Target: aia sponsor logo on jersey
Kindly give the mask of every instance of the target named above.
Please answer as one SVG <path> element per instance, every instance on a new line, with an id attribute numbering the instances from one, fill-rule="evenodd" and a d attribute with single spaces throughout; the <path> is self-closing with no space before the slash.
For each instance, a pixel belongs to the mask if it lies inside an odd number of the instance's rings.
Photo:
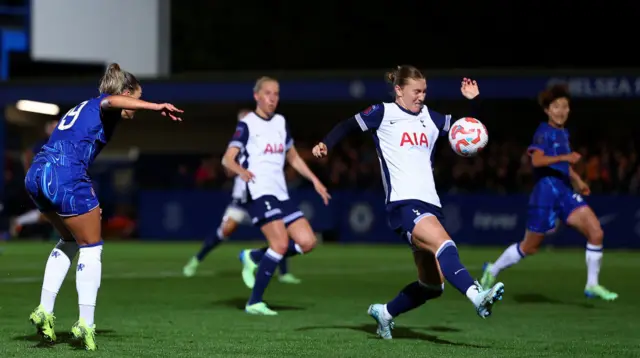
<path id="1" fill-rule="evenodd" d="M 423 147 L 428 149 L 428 141 L 427 137 L 425 133 L 408 132 L 404 132 L 401 139 L 400 146 L 403 147 L 406 145 L 414 147 L 415 146 Z"/>
<path id="2" fill-rule="evenodd" d="M 284 144 L 280 143 L 281 144 L 268 144 L 266 145 L 263 153 L 266 154 L 280 154 L 284 153 Z"/>

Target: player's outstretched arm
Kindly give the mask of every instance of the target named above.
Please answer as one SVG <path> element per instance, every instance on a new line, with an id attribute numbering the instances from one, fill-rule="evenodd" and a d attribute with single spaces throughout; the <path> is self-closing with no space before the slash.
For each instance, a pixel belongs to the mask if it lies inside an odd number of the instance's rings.
<path id="1" fill-rule="evenodd" d="M 145 101 L 128 96 L 118 95 L 113 95 L 103 99 L 101 103 L 101 108 L 104 110 L 114 109 L 137 110 L 144 110 L 161 111 L 163 116 L 169 116 L 172 120 L 181 121 L 181 118 L 176 115 L 184 112 L 169 103 L 158 104 Z"/>
<path id="2" fill-rule="evenodd" d="M 328 200 L 332 197 L 328 193 L 327 189 L 317 177 L 310 169 L 307 165 L 305 161 L 301 158 L 295 147 L 296 146 L 291 146 L 287 152 L 286 157 L 288 162 L 297 172 L 308 180 L 312 182 L 316 190 L 323 200 L 326 206 L 328 204 Z"/>
<path id="3" fill-rule="evenodd" d="M 312 151 L 314 156 L 319 158 L 328 155 L 328 151 L 331 149 L 344 138 L 344 137 L 360 128 L 360 127 L 355 117 L 350 117 L 350 118 L 339 123 L 331 130 L 319 144 L 314 147 Z"/>

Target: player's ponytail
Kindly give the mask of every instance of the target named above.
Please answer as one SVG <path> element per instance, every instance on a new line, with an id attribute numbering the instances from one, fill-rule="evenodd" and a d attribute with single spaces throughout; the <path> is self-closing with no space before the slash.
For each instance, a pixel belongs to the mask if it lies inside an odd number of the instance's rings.
<path id="1" fill-rule="evenodd" d="M 107 68 L 100 82 L 99 91 L 102 94 L 116 95 L 121 94 L 126 91 L 134 92 L 140 85 L 136 77 L 130 73 L 121 69 L 118 63 L 112 63 Z"/>
<path id="2" fill-rule="evenodd" d="M 420 79 L 425 79 L 424 75 L 416 67 L 409 65 L 402 65 L 390 71 L 385 74 L 385 78 L 393 87 L 397 86 L 404 87 L 407 83 L 409 79 L 417 80 Z"/>

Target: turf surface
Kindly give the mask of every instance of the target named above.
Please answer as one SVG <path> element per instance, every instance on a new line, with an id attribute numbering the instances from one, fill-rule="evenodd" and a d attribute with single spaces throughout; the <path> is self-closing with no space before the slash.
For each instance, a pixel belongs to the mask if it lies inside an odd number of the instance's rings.
<path id="1" fill-rule="evenodd" d="M 585 279 L 584 254 L 582 250 L 542 252 L 500 275 L 506 286 L 505 299 L 495 307 L 494 315 L 486 320 L 480 319 L 469 302 L 448 284 L 441 298 L 398 318 L 393 342 L 376 339 L 374 321 L 365 314 L 370 303 L 387 301 L 416 276 L 409 250 L 403 246 L 348 246 L 324 245 L 308 256 L 293 258 L 290 264 L 291 271 L 303 279 L 302 285 L 288 285 L 273 281 L 266 295 L 267 302 L 281 314 L 276 317 L 247 316 L 242 310 L 250 292 L 241 282 L 237 252 L 248 244 L 228 243 L 212 253 L 202 265 L 196 277 L 181 277 L 181 268 L 200 245 L 193 243 L 146 244 L 142 243 L 106 243 L 103 255 L 103 278 L 96 315 L 98 351 L 90 353 L 80 350 L 70 341 L 68 331 L 77 318 L 77 296 L 73 279 L 75 264 L 58 297 L 56 308 L 58 343 L 53 346 L 42 344 L 27 321 L 29 313 L 38 304 L 44 263 L 54 243 L 29 243 L 11 242 L 0 247 L 4 251 L 0 258 L 0 357 L 65 357 L 69 356 L 124 357 L 397 357 L 640 357 L 640 313 L 638 276 L 640 262 L 638 252 L 606 252 L 600 281 L 621 296 L 615 303 L 587 300 L 582 293 Z M 484 259 L 495 259 L 501 250 L 465 247 L 460 250 L 463 261 L 477 277 Z"/>

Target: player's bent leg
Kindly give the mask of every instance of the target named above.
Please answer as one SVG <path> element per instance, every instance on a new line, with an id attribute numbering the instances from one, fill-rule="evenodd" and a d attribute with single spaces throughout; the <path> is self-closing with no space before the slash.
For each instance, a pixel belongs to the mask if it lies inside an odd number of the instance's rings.
<path id="1" fill-rule="evenodd" d="M 200 250 L 196 255 L 190 259 L 183 269 L 183 275 L 187 277 L 191 277 L 195 275 L 199 265 L 209 253 L 230 236 L 238 228 L 238 222 L 228 215 L 225 215 L 221 223 L 215 231 L 211 233 L 206 237 Z"/>
<path id="2" fill-rule="evenodd" d="M 504 284 L 498 282 L 492 287 L 486 289 L 476 283 L 460 260 L 457 248 L 438 219 L 434 216 L 425 216 L 416 222 L 412 234 L 412 243 L 420 249 L 430 251 L 434 253 L 438 261 L 442 274 L 458 291 L 467 296 L 474 305 L 479 316 L 485 318 L 491 314 L 493 305 L 496 301 L 501 300 L 504 292 Z"/>
<path id="3" fill-rule="evenodd" d="M 285 258 L 281 262 L 279 266 L 280 272 L 278 279 L 281 282 L 291 284 L 299 284 L 303 281 L 291 273 L 288 272 L 287 265 L 287 261 L 290 257 L 302 254 L 307 253 L 314 249 L 317 243 L 317 239 L 315 234 L 307 219 L 303 217 L 301 212 L 297 211 L 298 217 L 287 223 L 285 216 L 285 221 L 288 233 L 291 238 Z"/>
<path id="4" fill-rule="evenodd" d="M 611 291 L 599 284 L 599 277 L 603 256 L 603 231 L 599 222 L 595 214 L 591 208 L 587 206 L 581 206 L 570 213 L 567 219 L 567 224 L 571 226 L 584 235 L 587 239 L 586 251 L 587 281 L 584 292 L 586 297 L 591 298 L 600 298 L 607 301 L 612 301 L 618 298 L 618 294 Z"/>
<path id="5" fill-rule="evenodd" d="M 544 239 L 545 235 L 543 234 L 527 230 L 523 241 L 510 245 L 494 263 L 486 262 L 483 266 L 483 272 L 480 284 L 484 287 L 490 287 L 496 282 L 498 274 L 502 271 L 518 263 L 525 257 L 536 253 Z"/>
<path id="6" fill-rule="evenodd" d="M 280 219 L 276 219 L 265 224 L 260 228 L 267 239 L 269 244 L 269 248 L 264 255 L 258 264 L 254 287 L 253 287 L 251 296 L 245 307 L 245 311 L 250 314 L 261 315 L 277 315 L 277 313 L 269 308 L 263 301 L 263 295 L 271 279 L 277 268 L 279 261 L 283 258 L 287 251 L 288 245 L 288 237 L 284 222 Z"/>
<path id="7" fill-rule="evenodd" d="M 54 310 L 56 298 L 69 270 L 72 261 L 78 251 L 78 246 L 73 237 L 60 218 L 55 212 L 48 212 L 43 214 L 60 234 L 61 239 L 50 253 L 46 264 L 41 293 L 40 304 L 31 314 L 29 319 L 35 326 L 44 339 L 52 342 L 56 340 L 55 330 L 54 329 L 55 321 Z"/>
<path id="8" fill-rule="evenodd" d="M 96 350 L 94 317 L 98 291 L 100 287 L 102 267 L 101 258 L 103 247 L 103 242 L 101 236 L 100 210 L 98 206 L 87 212 L 79 215 L 62 218 L 64 223 L 76 239 L 80 247 L 80 252 L 77 265 L 76 280 L 76 287 L 78 292 L 79 314 L 79 319 L 72 328 L 72 333 L 74 337 L 83 341 L 86 350 Z"/>
<path id="9" fill-rule="evenodd" d="M 368 313 L 377 323 L 377 329 L 376 334 L 383 339 L 392 339 L 392 331 L 395 325 L 394 318 L 404 313 L 419 307 L 429 300 L 437 298 L 442 295 L 444 287 L 443 280 L 438 263 L 433 253 L 429 251 L 418 250 L 414 252 L 414 259 L 418 272 L 418 281 L 413 282 L 404 287 L 396 297 L 385 304 L 373 304 L 368 308 Z"/>

